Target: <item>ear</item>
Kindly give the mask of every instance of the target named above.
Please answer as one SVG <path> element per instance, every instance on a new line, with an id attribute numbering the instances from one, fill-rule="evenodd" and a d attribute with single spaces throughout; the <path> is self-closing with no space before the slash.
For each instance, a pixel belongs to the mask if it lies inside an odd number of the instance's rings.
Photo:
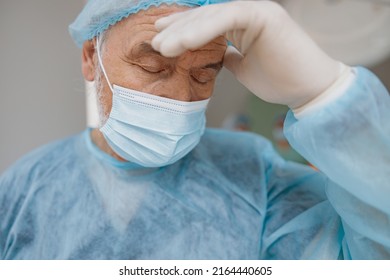
<path id="1" fill-rule="evenodd" d="M 82 73 L 86 81 L 93 81 L 95 77 L 96 68 L 95 57 L 95 47 L 94 40 L 89 40 L 84 42 L 82 50 Z"/>

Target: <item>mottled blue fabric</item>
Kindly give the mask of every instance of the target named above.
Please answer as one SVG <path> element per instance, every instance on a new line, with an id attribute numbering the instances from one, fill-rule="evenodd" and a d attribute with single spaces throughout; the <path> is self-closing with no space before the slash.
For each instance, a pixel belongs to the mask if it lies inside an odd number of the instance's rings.
<path id="1" fill-rule="evenodd" d="M 286 161 L 277 155 L 269 142 L 256 134 L 208 129 L 197 147 L 183 159 L 167 167 L 152 169 L 142 168 L 133 164 L 119 162 L 100 151 L 91 141 L 88 130 L 71 138 L 48 145 L 27 155 L 0 177 L 0 257 L 4 259 L 339 259 L 390 259 L 390 253 L 390 179 L 390 95 L 375 76 L 363 68 L 358 68 L 355 82 L 340 99 L 297 121 L 291 113 L 287 117 L 285 131 L 290 143 L 322 171 L 318 172 L 309 167 Z"/>

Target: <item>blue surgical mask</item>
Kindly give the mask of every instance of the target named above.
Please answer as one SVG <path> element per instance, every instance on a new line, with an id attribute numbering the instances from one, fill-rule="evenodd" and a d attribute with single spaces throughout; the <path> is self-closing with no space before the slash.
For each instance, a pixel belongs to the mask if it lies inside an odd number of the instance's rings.
<path id="1" fill-rule="evenodd" d="M 177 161 L 186 155 L 199 143 L 200 139 L 204 132 L 206 120 L 205 113 L 209 99 L 201 101 L 189 102 L 178 101 L 114 85 L 112 88 L 103 66 L 98 46 L 98 59 L 103 72 L 108 83 L 113 93 L 111 112 L 107 121 L 100 129 L 110 147 L 122 158 L 145 167 L 159 167 L 168 165 Z"/>

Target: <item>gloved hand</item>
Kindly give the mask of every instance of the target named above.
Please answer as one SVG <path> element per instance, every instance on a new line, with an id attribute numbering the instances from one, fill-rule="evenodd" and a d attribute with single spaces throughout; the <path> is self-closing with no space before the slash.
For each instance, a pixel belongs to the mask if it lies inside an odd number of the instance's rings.
<path id="1" fill-rule="evenodd" d="M 229 47 L 226 52 L 224 64 L 236 77 L 239 81 L 260 98 L 269 102 L 287 105 L 293 109 L 299 108 L 315 98 L 329 87 L 337 80 L 340 74 L 340 63 L 331 58 L 321 50 L 289 16 L 283 8 L 274 2 L 268 1 L 237 1 L 227 3 L 205 6 L 172 15 L 160 19 L 154 24 L 159 32 L 153 39 L 152 46 L 163 55 L 169 57 L 177 56 L 188 50 L 198 49 L 222 34 L 237 48 Z"/>

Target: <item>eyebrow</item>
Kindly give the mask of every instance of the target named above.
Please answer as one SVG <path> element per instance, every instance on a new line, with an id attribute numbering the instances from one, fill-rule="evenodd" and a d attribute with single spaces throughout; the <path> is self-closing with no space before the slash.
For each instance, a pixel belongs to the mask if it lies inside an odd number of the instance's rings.
<path id="1" fill-rule="evenodd" d="M 207 66 L 201 67 L 204 68 L 210 68 L 214 69 L 218 71 L 221 69 L 222 69 L 223 65 L 223 60 L 220 61 L 216 63 L 212 63 L 205 65 Z"/>
<path id="2" fill-rule="evenodd" d="M 138 45 L 131 51 L 131 55 L 140 55 L 146 53 L 152 53 L 161 56 L 161 55 L 158 51 L 154 50 L 150 43 L 144 42 L 142 42 L 142 43 Z"/>
<path id="3" fill-rule="evenodd" d="M 131 51 L 131 55 L 138 56 L 144 54 L 151 53 L 160 56 L 162 56 L 162 54 L 154 49 L 149 42 L 143 42 L 142 43 L 138 45 Z M 202 67 L 203 68 L 211 68 L 216 70 L 217 71 L 221 70 L 223 67 L 224 58 L 221 61 L 210 63 Z"/>

